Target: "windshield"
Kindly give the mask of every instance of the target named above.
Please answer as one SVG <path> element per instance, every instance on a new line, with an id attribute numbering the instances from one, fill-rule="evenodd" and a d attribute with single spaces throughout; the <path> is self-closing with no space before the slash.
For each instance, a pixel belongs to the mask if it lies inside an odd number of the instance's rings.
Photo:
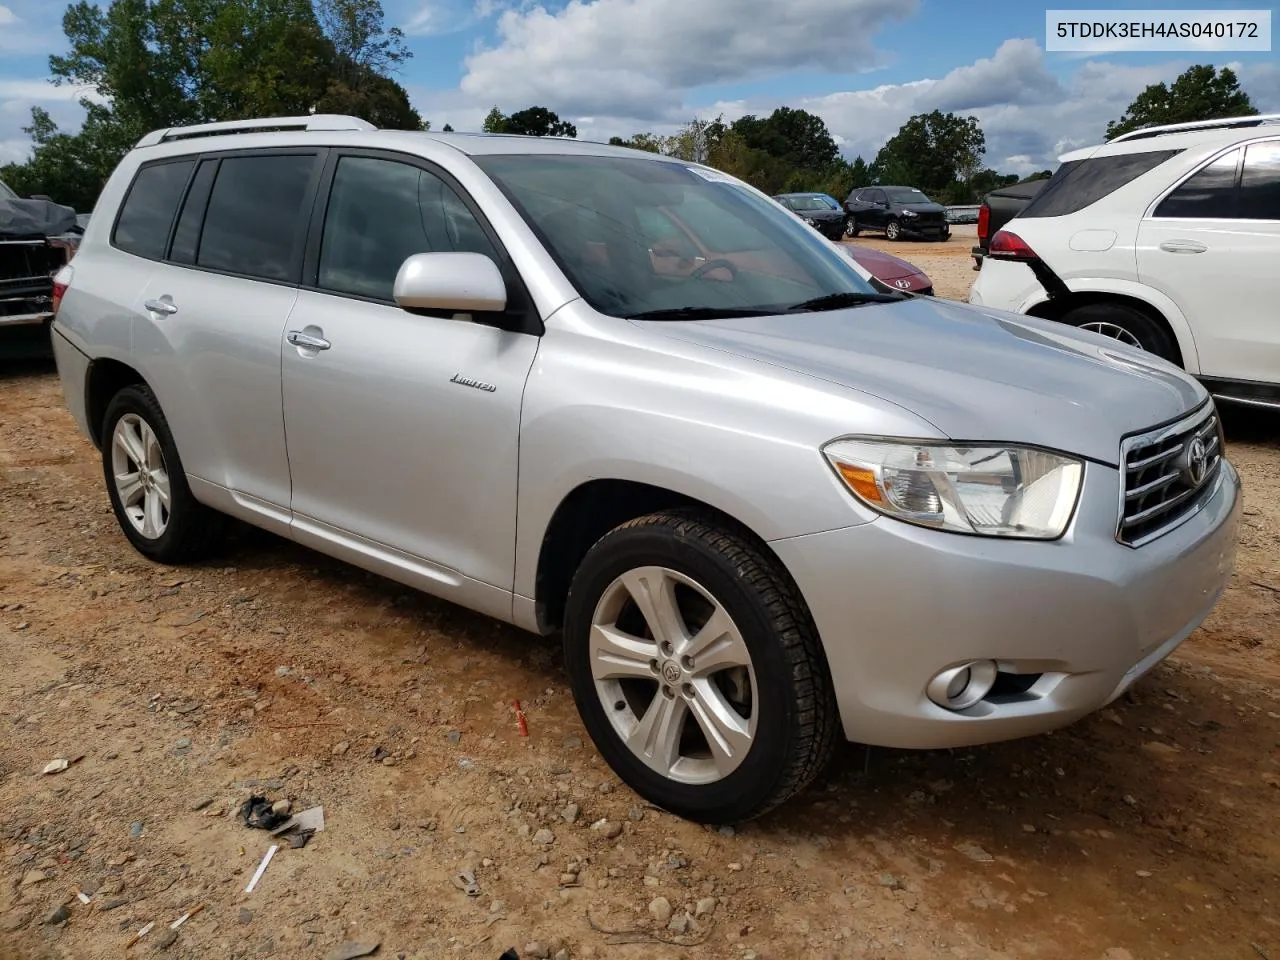
<path id="1" fill-rule="evenodd" d="M 834 209 L 839 209 L 839 205 L 831 198 L 822 196 L 789 197 L 787 203 L 795 211 L 822 211 Z"/>
<path id="2" fill-rule="evenodd" d="M 9 188 L 3 181 L 0 181 L 0 199 L 11 200 L 15 200 L 19 199 L 16 193 Z"/>
<path id="3" fill-rule="evenodd" d="M 890 202 L 902 204 L 928 203 L 933 202 L 922 191 L 912 188 L 906 189 L 889 189 L 885 191 L 887 194 Z"/>
<path id="4" fill-rule="evenodd" d="M 584 299 L 601 313 L 627 318 L 679 314 L 689 319 L 782 312 L 813 301 L 851 305 L 845 301 L 876 292 L 818 233 L 765 197 L 759 196 L 731 178 L 717 172 L 659 159 L 562 155 L 493 155 L 474 158 L 520 211 Z"/>

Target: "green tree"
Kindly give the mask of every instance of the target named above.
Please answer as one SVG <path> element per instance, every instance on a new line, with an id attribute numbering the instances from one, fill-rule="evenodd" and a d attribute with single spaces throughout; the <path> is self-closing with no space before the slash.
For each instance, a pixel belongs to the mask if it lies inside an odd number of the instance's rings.
<path id="1" fill-rule="evenodd" d="M 555 112 L 541 106 L 533 106 L 506 116 L 498 107 L 494 106 L 484 120 L 482 128 L 485 133 L 511 134 L 542 137 L 547 136 L 576 138 L 577 130 L 575 125 L 567 121 L 562 121 Z"/>
<path id="2" fill-rule="evenodd" d="M 665 138 L 646 132 L 636 134 L 628 140 L 620 137 L 610 137 L 609 145 L 620 146 L 655 153 L 664 153 Z"/>
<path id="3" fill-rule="evenodd" d="M 930 113 L 912 116 L 879 151 L 870 168 L 874 182 L 884 184 L 899 184 L 917 187 L 928 193 L 942 194 L 958 182 L 965 184 L 978 172 L 985 149 L 985 138 L 974 116 L 963 117 L 935 110 Z"/>
<path id="4" fill-rule="evenodd" d="M 749 115 L 740 118 L 732 124 L 733 131 L 741 136 L 748 147 L 759 150 L 784 161 L 791 166 L 810 171 L 825 171 L 834 165 L 839 157 L 838 149 L 824 121 L 819 117 L 803 110 L 780 106 L 767 119 Z"/>
<path id="5" fill-rule="evenodd" d="M 1247 93 L 1241 89 L 1235 72 L 1227 67 L 1216 69 L 1210 65 L 1196 65 L 1187 69 L 1168 87 L 1164 82 L 1147 86 L 1133 101 L 1119 119 L 1108 124 L 1105 135 L 1108 140 L 1146 126 L 1191 122 L 1238 116 L 1252 116 L 1258 113 Z"/>
<path id="6" fill-rule="evenodd" d="M 442 132 L 454 132 L 454 129 L 451 124 L 445 123 L 442 129 Z"/>
<path id="7" fill-rule="evenodd" d="M 33 155 L 27 163 L 7 166 L 5 176 L 85 210 L 92 207 L 104 181 L 121 157 L 143 133 L 154 129 L 210 121 L 325 112 L 351 113 L 384 127 L 423 128 L 402 87 L 387 75 L 409 55 L 397 30 L 384 28 L 380 0 L 320 0 L 324 24 L 309 0 L 115 0 L 103 6 L 80 0 L 67 8 L 62 21 L 69 51 L 49 58 L 54 82 L 88 86 L 97 96 L 82 101 L 87 117 L 78 134 L 59 132 L 45 113 L 32 112 Z"/>

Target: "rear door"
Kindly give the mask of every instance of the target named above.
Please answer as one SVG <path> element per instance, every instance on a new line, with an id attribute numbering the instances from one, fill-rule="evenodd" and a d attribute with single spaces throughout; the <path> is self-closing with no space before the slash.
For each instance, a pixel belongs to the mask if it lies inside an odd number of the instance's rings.
<path id="1" fill-rule="evenodd" d="M 1168 295 L 1186 316 L 1196 342 L 1201 375 L 1214 378 L 1280 383 L 1280 285 L 1275 277 L 1280 258 L 1280 137 L 1230 149 L 1207 163 L 1158 201 L 1139 227 L 1138 268 L 1141 281 Z"/>
<path id="2" fill-rule="evenodd" d="M 297 295 L 307 226 L 322 150 L 237 151 L 200 157 L 165 256 L 152 273 L 134 326 L 133 353 L 145 367 L 173 431 L 196 497 L 233 512 L 247 512 L 277 532 L 287 532 L 290 486 L 281 397 L 280 362 L 284 326 Z"/>

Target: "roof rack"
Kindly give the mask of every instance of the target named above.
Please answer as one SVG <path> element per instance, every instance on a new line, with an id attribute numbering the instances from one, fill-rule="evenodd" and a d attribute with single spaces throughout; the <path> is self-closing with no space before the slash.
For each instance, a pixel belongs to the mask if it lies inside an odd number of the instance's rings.
<path id="1" fill-rule="evenodd" d="M 347 130 L 370 131 L 378 129 L 373 125 L 357 117 L 332 114 L 315 114 L 304 116 L 265 118 L 216 122 L 161 129 L 149 132 L 138 141 L 136 147 L 144 147 L 178 140 L 227 134 L 264 132 L 288 130 L 307 131 L 328 131 Z"/>
<path id="2" fill-rule="evenodd" d="M 1263 125 L 1280 121 L 1280 113 L 1235 117 L 1164 125 L 1146 126 L 1110 139 L 1106 143 L 1114 143 L 1151 137 L 1171 133 L 1218 129 L 1243 128 Z"/>

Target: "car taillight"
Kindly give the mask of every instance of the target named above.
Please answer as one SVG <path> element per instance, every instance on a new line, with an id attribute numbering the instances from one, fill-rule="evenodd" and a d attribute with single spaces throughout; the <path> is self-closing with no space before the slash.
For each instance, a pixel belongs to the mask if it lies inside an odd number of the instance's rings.
<path id="1" fill-rule="evenodd" d="M 990 209 L 988 205 L 984 203 L 979 207 L 977 230 L 978 237 L 980 242 L 984 242 L 988 238 L 989 232 Z"/>
<path id="2" fill-rule="evenodd" d="M 52 310 L 56 316 L 62 300 L 69 287 L 72 277 L 72 270 L 70 266 L 64 266 L 53 276 Z"/>
<path id="3" fill-rule="evenodd" d="M 1034 250 L 1018 235 L 1006 230 L 999 230 L 991 239 L 987 255 L 994 259 L 1022 261 L 1036 260 L 1038 257 Z"/>

